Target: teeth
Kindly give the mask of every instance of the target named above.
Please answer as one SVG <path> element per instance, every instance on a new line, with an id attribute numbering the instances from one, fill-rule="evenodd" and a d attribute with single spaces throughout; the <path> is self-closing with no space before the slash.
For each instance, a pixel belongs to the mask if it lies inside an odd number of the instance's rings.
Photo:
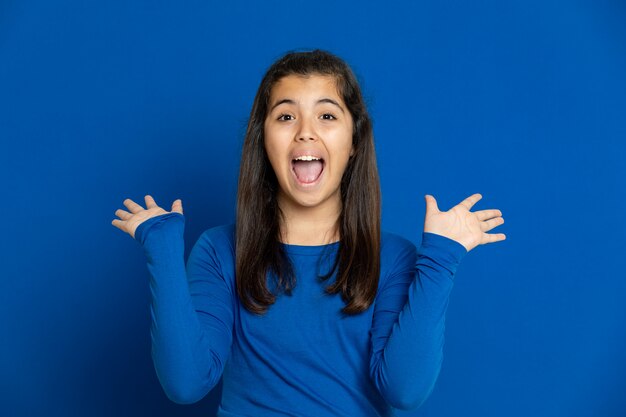
<path id="1" fill-rule="evenodd" d="M 293 160 L 306 161 L 316 161 L 321 159 L 313 156 L 300 156 L 296 158 Z"/>

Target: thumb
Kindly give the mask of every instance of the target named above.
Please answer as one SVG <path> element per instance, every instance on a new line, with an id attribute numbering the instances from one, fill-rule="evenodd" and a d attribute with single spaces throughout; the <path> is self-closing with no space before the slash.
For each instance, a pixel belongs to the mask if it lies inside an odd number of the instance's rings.
<path id="1" fill-rule="evenodd" d="M 435 214 L 433 213 L 438 213 L 439 211 L 435 198 L 431 195 L 426 194 L 428 195 L 425 195 L 426 207 L 426 215 Z"/>
<path id="2" fill-rule="evenodd" d="M 179 199 L 178 199 L 173 202 L 171 211 L 173 212 L 177 212 L 178 213 L 183 214 L 182 203 L 183 202 Z"/>

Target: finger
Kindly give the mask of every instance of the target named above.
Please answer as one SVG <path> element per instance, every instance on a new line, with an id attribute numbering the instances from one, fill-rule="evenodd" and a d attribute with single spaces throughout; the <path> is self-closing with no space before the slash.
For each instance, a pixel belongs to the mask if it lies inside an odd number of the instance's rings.
<path id="1" fill-rule="evenodd" d="M 485 244 L 492 243 L 505 240 L 506 239 L 506 235 L 502 233 L 498 233 L 500 234 L 483 234 L 483 242 L 480 244 Z"/>
<path id="2" fill-rule="evenodd" d="M 158 206 L 152 196 L 148 195 L 145 196 L 146 208 L 149 209 L 154 207 L 158 207 Z"/>
<path id="3" fill-rule="evenodd" d="M 497 209 L 488 209 L 490 210 L 485 210 L 475 211 L 476 216 L 478 220 L 482 221 L 490 219 L 497 217 L 501 217 L 502 215 L 501 211 Z"/>
<path id="4" fill-rule="evenodd" d="M 132 214 L 124 210 L 120 209 L 119 209 L 115 211 L 115 215 L 119 217 L 119 218 L 123 220 L 127 220 L 128 218 L 132 217 Z"/>
<path id="5" fill-rule="evenodd" d="M 123 228 L 124 221 L 118 219 L 114 219 L 112 222 L 112 225 L 123 231 L 125 231 L 124 226 Z"/>
<path id="6" fill-rule="evenodd" d="M 177 212 L 178 213 L 183 214 L 182 203 L 183 202 L 179 199 L 178 199 L 173 202 L 171 211 L 173 212 Z"/>
<path id="7" fill-rule="evenodd" d="M 431 195 L 425 195 L 426 205 L 426 215 L 434 214 L 435 213 L 439 213 L 439 209 L 435 198 Z"/>
<path id="8" fill-rule="evenodd" d="M 136 213 L 140 211 L 144 210 L 143 207 L 133 201 L 134 200 L 129 199 L 125 199 L 123 203 L 130 211 L 132 213 Z"/>
<path id="9" fill-rule="evenodd" d="M 504 221 L 503 217 L 498 217 L 493 219 L 492 219 L 481 223 L 481 228 L 483 232 L 489 231 L 495 227 L 500 225 L 504 223 Z"/>
<path id="10" fill-rule="evenodd" d="M 469 211 L 475 203 L 479 201 L 482 197 L 482 195 L 478 193 L 477 193 L 468 197 L 460 203 L 459 204 L 466 208 Z"/>

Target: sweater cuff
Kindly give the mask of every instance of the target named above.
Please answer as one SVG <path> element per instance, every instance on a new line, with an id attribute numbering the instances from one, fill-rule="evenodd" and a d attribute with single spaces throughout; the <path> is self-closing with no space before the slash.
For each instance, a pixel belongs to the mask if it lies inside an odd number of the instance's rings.
<path id="1" fill-rule="evenodd" d="M 148 235 L 150 230 L 154 228 L 155 230 L 163 228 L 168 222 L 168 219 L 173 218 L 177 218 L 177 220 L 182 222 L 183 226 L 185 221 L 184 215 L 176 212 L 172 212 L 160 215 L 159 215 L 146 220 L 139 225 L 135 231 L 134 238 L 143 246 Z M 176 220 L 172 219 L 172 222 L 176 222 Z"/>
<path id="2" fill-rule="evenodd" d="M 422 237 L 422 241 L 419 253 L 436 259 L 440 262 L 456 270 L 457 267 L 468 252 L 466 248 L 460 243 L 443 235 L 427 232 L 423 232 Z"/>

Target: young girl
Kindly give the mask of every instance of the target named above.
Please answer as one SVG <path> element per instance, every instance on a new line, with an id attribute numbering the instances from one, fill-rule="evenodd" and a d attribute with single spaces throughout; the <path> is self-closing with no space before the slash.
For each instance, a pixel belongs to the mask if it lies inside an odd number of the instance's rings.
<path id="1" fill-rule="evenodd" d="M 440 211 L 433 196 L 427 195 L 424 228 L 420 250 L 404 238 L 380 231 L 380 194 L 371 123 L 355 76 L 345 62 L 330 53 L 319 51 L 288 53 L 268 68 L 254 100 L 243 147 L 239 177 L 236 225 L 219 226 L 205 231 L 194 246 L 184 267 L 184 219 L 181 199 L 173 202 L 170 213 L 159 207 L 151 196 L 145 195 L 146 209 L 128 198 L 123 202 L 129 211 L 117 210 L 112 224 L 134 237 L 144 247 L 150 272 L 152 356 L 159 379 L 169 399 L 178 403 L 193 403 L 204 397 L 223 378 L 223 393 L 217 416 L 392 416 L 394 408 L 409 409 L 418 407 L 429 396 L 440 371 L 444 338 L 444 319 L 455 272 L 464 255 L 478 245 L 504 240 L 506 235 L 485 233 L 504 222 L 499 209 L 469 212 L 482 195 L 473 194 L 447 212 Z"/>

